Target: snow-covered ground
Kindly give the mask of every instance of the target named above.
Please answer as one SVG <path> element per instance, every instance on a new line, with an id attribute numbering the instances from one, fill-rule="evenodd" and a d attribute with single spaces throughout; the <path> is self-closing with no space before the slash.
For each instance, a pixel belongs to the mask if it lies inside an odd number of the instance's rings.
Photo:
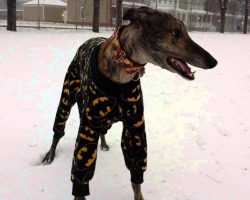
<path id="1" fill-rule="evenodd" d="M 249 65 L 250 51 L 250 35 L 207 33 L 191 33 L 191 37 L 215 56 L 219 62 L 218 66 L 211 70 L 197 70 L 195 81 L 190 82 L 150 64 L 146 65 L 146 73 L 142 80 L 144 94 L 146 126 L 148 141 L 148 168 L 143 186 L 144 197 L 149 200 L 250 200 L 250 69 Z M 97 34 L 85 31 L 72 32 L 58 31 L 43 31 L 19 29 L 17 33 L 8 32 L 1 28 L 0 33 L 0 82 L 1 86 L 0 109 L 0 200 L 72 200 L 71 189 L 70 172 L 74 145 L 79 123 L 77 108 L 73 109 L 66 128 L 66 134 L 59 145 L 55 161 L 50 165 L 44 166 L 40 164 L 41 158 L 50 147 L 53 133 L 52 128 L 66 70 L 78 47 L 89 38 L 97 36 L 110 36 L 112 32 L 104 32 Z M 125 167 L 120 146 L 121 124 L 117 122 L 107 134 L 107 140 L 111 148 L 109 152 L 98 152 L 97 167 L 95 176 L 91 183 L 91 196 L 87 199 L 100 200 L 128 200 L 133 198 L 129 180 L 129 173 Z"/>

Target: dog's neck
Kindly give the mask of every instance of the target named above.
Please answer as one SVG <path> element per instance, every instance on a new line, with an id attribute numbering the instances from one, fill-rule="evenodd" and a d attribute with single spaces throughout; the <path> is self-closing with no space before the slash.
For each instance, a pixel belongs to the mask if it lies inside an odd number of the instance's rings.
<path id="1" fill-rule="evenodd" d="M 140 64 L 132 60 L 127 54 L 124 50 L 120 41 L 120 37 L 121 29 L 123 28 L 119 28 L 118 31 L 114 32 L 113 36 L 111 38 L 111 48 L 113 57 L 116 61 L 119 66 L 123 67 L 128 74 L 133 74 L 137 72 L 138 72 L 141 74 L 145 73 L 144 72 L 144 68 L 145 64 Z"/>
<path id="2" fill-rule="evenodd" d="M 137 34 L 135 27 L 130 26 L 126 26 L 119 31 L 114 33 L 113 36 L 103 43 L 101 45 L 98 54 L 98 66 L 100 70 L 104 75 L 112 80 L 112 81 L 120 83 L 126 83 L 137 77 L 139 75 L 144 73 L 144 66 L 147 61 L 142 55 L 142 51 L 139 47 L 138 41 Z"/>

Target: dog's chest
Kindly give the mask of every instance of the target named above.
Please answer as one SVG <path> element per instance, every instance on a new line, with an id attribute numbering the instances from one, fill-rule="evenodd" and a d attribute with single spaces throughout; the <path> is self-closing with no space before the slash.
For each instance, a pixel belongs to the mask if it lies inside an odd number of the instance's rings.
<path id="1" fill-rule="evenodd" d="M 141 115 L 143 111 L 142 99 L 142 95 L 141 91 L 140 84 L 136 85 L 132 88 L 121 93 L 117 95 L 109 95 L 100 90 L 93 81 L 90 81 L 86 89 L 86 92 L 83 99 L 84 106 L 83 106 L 81 123 L 86 123 L 94 128 L 94 127 L 99 128 L 107 128 L 111 126 L 114 122 L 121 121 L 125 121 L 123 120 L 129 121 L 129 119 L 134 119 Z"/>
<path id="2" fill-rule="evenodd" d="M 80 64 L 81 93 L 82 98 L 81 100 L 82 104 L 81 119 L 81 124 L 84 124 L 93 128 L 103 128 L 110 127 L 112 123 L 119 121 L 128 121 L 131 119 L 141 118 L 143 111 L 143 104 L 141 88 L 140 81 L 134 81 L 128 84 L 122 86 L 114 83 L 106 79 L 99 71 L 97 67 L 96 60 L 97 59 L 96 48 L 103 40 L 102 38 L 95 38 L 97 39 L 92 39 L 87 42 L 80 48 L 78 56 L 80 57 L 76 58 L 81 61 Z"/>

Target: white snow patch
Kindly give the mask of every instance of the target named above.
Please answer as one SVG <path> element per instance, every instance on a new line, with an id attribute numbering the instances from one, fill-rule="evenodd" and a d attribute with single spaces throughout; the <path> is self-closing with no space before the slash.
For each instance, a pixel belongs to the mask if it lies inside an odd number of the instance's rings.
<path id="1" fill-rule="evenodd" d="M 57 6 L 59 6 L 66 7 L 67 5 L 68 4 L 59 0 L 39 0 L 39 4 L 42 5 Z M 34 0 L 24 3 L 24 6 L 36 5 L 37 6 L 38 4 L 38 0 Z"/>
<path id="2" fill-rule="evenodd" d="M 215 56 L 219 63 L 217 67 L 211 70 L 197 70 L 195 81 L 189 82 L 174 74 L 170 73 L 150 64 L 146 65 L 146 73 L 142 80 L 145 105 L 145 115 L 148 144 L 148 168 L 143 186 L 144 197 L 149 200 L 250 200 L 249 188 L 250 182 L 250 103 L 250 70 L 249 66 L 250 48 L 250 36 L 237 34 L 197 33 L 191 33 L 191 37 Z M 70 172 L 75 140 L 79 124 L 78 113 L 75 105 L 67 124 L 66 134 L 59 145 L 56 159 L 51 165 L 43 166 L 39 162 L 50 146 L 53 134 L 52 128 L 66 70 L 77 49 L 83 42 L 92 37 L 101 36 L 109 37 L 112 33 L 108 32 L 97 34 L 85 31 L 71 32 L 55 31 L 51 32 L 32 30 L 32 32 L 25 30 L 15 33 L 0 30 L 1 39 L 0 52 L 0 75 L 1 89 L 0 108 L 1 112 L 0 119 L 0 200 L 18 200 L 22 199 L 33 200 L 65 200 L 72 199 L 71 192 Z M 110 152 L 98 152 L 96 175 L 91 183 L 91 196 L 87 199 L 100 200 L 112 199 L 123 200 L 133 199 L 132 191 L 130 187 L 129 174 L 125 166 L 120 146 L 120 140 L 122 128 L 120 122 L 112 127 L 107 136 L 107 140 L 111 148 Z"/>

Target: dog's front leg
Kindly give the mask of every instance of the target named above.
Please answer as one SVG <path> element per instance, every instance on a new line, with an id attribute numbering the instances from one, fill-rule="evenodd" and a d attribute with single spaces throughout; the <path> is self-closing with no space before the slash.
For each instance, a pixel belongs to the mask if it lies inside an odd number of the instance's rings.
<path id="1" fill-rule="evenodd" d="M 132 186 L 134 194 L 134 200 L 144 200 L 141 190 L 141 184 L 136 184 L 132 183 Z"/>
<path id="2" fill-rule="evenodd" d="M 74 200 L 86 200 L 86 198 L 84 197 L 75 197 Z"/>
<path id="3" fill-rule="evenodd" d="M 144 123 L 140 122 L 143 124 L 136 123 L 141 126 L 139 126 L 136 128 L 127 127 L 125 126 L 123 130 L 121 147 L 124 155 L 125 163 L 128 169 L 130 169 L 131 178 L 133 193 L 134 191 L 134 200 L 144 200 L 141 189 L 141 185 L 143 182 L 143 174 L 146 169 L 147 153 L 147 147 L 146 138 L 145 127 Z"/>

